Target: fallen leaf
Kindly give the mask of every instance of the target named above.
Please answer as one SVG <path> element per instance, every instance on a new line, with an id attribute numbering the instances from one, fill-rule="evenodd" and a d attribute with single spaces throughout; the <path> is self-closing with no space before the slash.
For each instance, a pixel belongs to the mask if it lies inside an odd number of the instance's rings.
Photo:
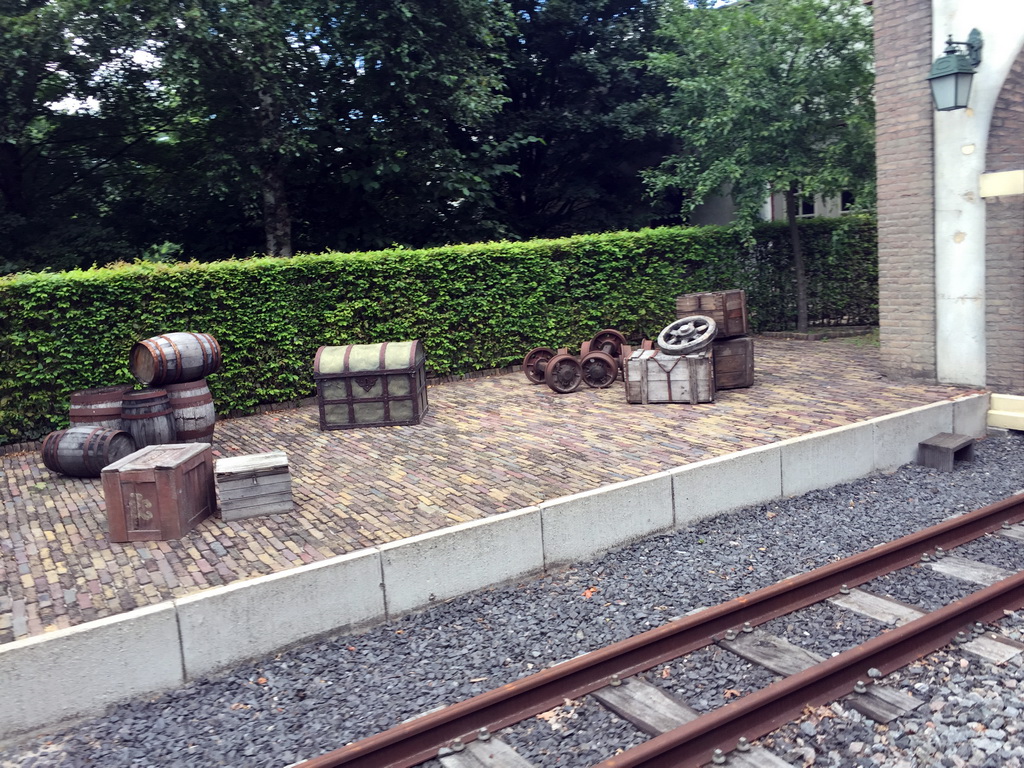
<path id="1" fill-rule="evenodd" d="M 347 650 L 353 652 L 357 650 L 358 649 L 354 646 L 350 645 L 348 647 L 347 645 Z"/>
<path id="2" fill-rule="evenodd" d="M 725 699 L 739 698 L 742 695 L 739 690 L 733 689 L 726 689 L 724 692 Z"/>
<path id="3" fill-rule="evenodd" d="M 261 676 L 261 677 L 257 678 L 256 683 L 262 685 L 267 683 L 267 678 Z"/>
<path id="4" fill-rule="evenodd" d="M 777 516 L 777 513 L 768 511 L 770 512 L 766 512 L 766 516 L 769 520 Z"/>
<path id="5" fill-rule="evenodd" d="M 589 599 L 595 594 L 599 591 L 597 587 L 589 587 L 583 591 L 582 595 L 585 599 Z"/>
<path id="6" fill-rule="evenodd" d="M 670 677 L 671 676 L 671 672 L 670 668 L 666 667 L 662 671 L 660 676 L 664 679 L 666 679 Z"/>

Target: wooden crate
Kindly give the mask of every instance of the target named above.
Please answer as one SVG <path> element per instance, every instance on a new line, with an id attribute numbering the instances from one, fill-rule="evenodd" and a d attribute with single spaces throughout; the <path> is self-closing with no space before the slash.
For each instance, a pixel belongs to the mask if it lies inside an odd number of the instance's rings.
<path id="1" fill-rule="evenodd" d="M 631 403 L 714 403 L 716 391 L 712 357 L 708 349 L 692 355 L 675 356 L 667 355 L 658 350 L 640 350 L 632 353 L 625 363 L 624 372 L 627 401 Z"/>
<path id="2" fill-rule="evenodd" d="M 293 508 L 291 489 L 291 480 L 287 455 L 283 450 L 265 453 L 218 459 L 214 470 L 218 501 L 218 516 L 229 521 L 270 514 L 289 513 Z"/>
<path id="3" fill-rule="evenodd" d="M 749 333 L 745 291 L 740 289 L 726 291 L 683 295 L 676 298 L 676 319 L 694 315 L 705 315 L 714 319 L 718 327 L 716 338 L 721 339 L 737 336 L 744 336 Z"/>
<path id="4" fill-rule="evenodd" d="M 425 357 L 419 340 L 378 344 L 319 347 L 314 362 L 314 377 L 316 381 L 321 430 L 327 430 L 374 426 L 414 425 L 420 423 L 428 408 L 425 369 Z"/>
<path id="5" fill-rule="evenodd" d="M 716 388 L 720 390 L 750 387 L 754 382 L 754 343 L 752 337 L 739 337 L 731 339 L 715 340 L 712 344 L 714 371 Z"/>
<path id="6" fill-rule="evenodd" d="M 107 510 L 109 537 L 112 542 L 121 542 L 176 539 L 184 536 L 200 522 L 213 513 L 215 504 L 212 449 L 208 443 L 148 445 L 102 469 L 102 484 Z"/>

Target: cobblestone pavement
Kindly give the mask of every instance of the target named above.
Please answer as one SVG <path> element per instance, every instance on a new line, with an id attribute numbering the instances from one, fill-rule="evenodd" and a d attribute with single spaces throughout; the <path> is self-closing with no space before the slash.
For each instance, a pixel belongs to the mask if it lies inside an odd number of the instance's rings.
<path id="1" fill-rule="evenodd" d="M 112 544 L 106 540 L 106 515 L 100 480 L 67 478 L 47 471 L 36 452 L 0 456 L 3 517 L 0 521 L 0 643 L 78 624 L 211 587 L 288 568 L 754 446 L 844 425 L 967 393 L 958 388 L 889 382 L 880 374 L 877 349 L 854 340 L 792 341 L 756 339 L 754 388 L 720 391 L 713 405 L 628 405 L 621 385 L 558 396 L 545 386 L 530 385 L 521 373 L 447 383 L 429 388 L 429 411 L 421 425 L 320 432 L 315 405 L 217 422 L 214 440 L 216 457 L 284 450 L 289 454 L 295 507 L 293 513 L 226 522 L 211 517 L 181 540 Z"/>

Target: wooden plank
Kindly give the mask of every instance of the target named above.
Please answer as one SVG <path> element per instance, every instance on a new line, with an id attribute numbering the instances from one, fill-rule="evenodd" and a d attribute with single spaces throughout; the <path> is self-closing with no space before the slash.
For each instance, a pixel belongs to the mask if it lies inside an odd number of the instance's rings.
<path id="1" fill-rule="evenodd" d="M 887 624 L 899 626 L 925 615 L 925 612 L 889 598 L 856 589 L 848 595 L 840 595 L 829 599 L 832 603 Z M 1004 663 L 1024 650 L 1024 644 L 1012 640 L 993 633 L 987 633 L 965 644 L 962 649 L 988 661 L 998 664 Z"/>
<path id="2" fill-rule="evenodd" d="M 245 455 L 234 457 L 218 458 L 215 463 L 215 473 L 226 478 L 238 475 L 250 476 L 256 474 L 288 472 L 288 457 L 284 451 L 274 451 L 266 453 Z"/>
<path id="3" fill-rule="evenodd" d="M 261 515 L 278 514 L 290 514 L 293 509 L 293 502 L 290 500 L 285 503 L 279 503 L 263 505 L 259 504 L 249 504 L 237 506 L 219 507 L 218 516 L 225 521 L 233 521 Z"/>
<path id="4" fill-rule="evenodd" d="M 290 492 L 291 486 L 290 477 L 265 479 L 261 482 L 253 482 L 251 478 L 238 483 L 217 483 L 217 487 L 223 497 L 249 497 Z"/>
<path id="5" fill-rule="evenodd" d="M 913 711 L 925 703 L 910 695 L 883 685 L 869 685 L 865 694 L 854 693 L 844 699 L 845 703 L 851 708 L 879 723 L 888 723 Z"/>
<path id="6" fill-rule="evenodd" d="M 656 736 L 690 722 L 700 716 L 698 712 L 664 690 L 639 678 L 630 678 L 618 686 L 607 686 L 592 693 L 593 697 L 613 713 L 629 722 L 648 735 Z M 792 766 L 765 749 L 758 747 L 752 747 L 746 752 L 733 751 L 729 754 L 728 765 L 743 768 L 792 768 Z"/>
<path id="7" fill-rule="evenodd" d="M 997 533 L 1005 537 L 1017 540 L 1024 541 L 1024 524 L 1017 523 L 1006 529 L 1002 529 Z"/>
<path id="8" fill-rule="evenodd" d="M 499 738 L 493 736 L 485 741 L 475 740 L 466 745 L 462 751 L 438 758 L 444 768 L 534 768 L 533 764 L 523 758 L 510 746 Z"/>
<path id="9" fill-rule="evenodd" d="M 939 560 L 921 564 L 939 573 L 986 586 L 994 584 L 1015 574 L 1005 569 L 953 555 L 948 555 Z"/>
<path id="10" fill-rule="evenodd" d="M 727 755 L 727 761 L 726 765 L 730 768 L 793 768 L 793 765 L 764 748 L 753 747 L 745 752 L 734 750 Z"/>
<path id="11" fill-rule="evenodd" d="M 666 732 L 697 718 L 699 713 L 658 687 L 637 678 L 632 678 L 617 686 L 607 686 L 596 691 L 592 694 L 602 705 L 620 717 L 630 722 L 645 733 L 653 736 Z"/>
<path id="12" fill-rule="evenodd" d="M 239 504 L 277 504 L 291 501 L 291 491 L 288 487 L 272 492 L 263 491 L 257 487 L 247 489 L 239 489 L 226 494 L 222 491 L 220 498 L 222 505 Z"/>
<path id="13" fill-rule="evenodd" d="M 731 652 L 781 675 L 793 675 L 824 660 L 822 656 L 793 644 L 782 638 L 759 630 L 748 633 L 739 633 L 735 640 L 721 640 L 718 644 Z"/>
<path id="14" fill-rule="evenodd" d="M 989 632 L 976 637 L 962 646 L 962 650 L 969 652 L 985 660 L 995 664 L 1003 664 L 1024 651 L 1024 644 L 995 633 Z"/>
<path id="15" fill-rule="evenodd" d="M 878 595 L 858 589 L 852 589 L 848 595 L 838 595 L 828 600 L 843 608 L 874 619 L 885 624 L 900 626 L 925 615 L 923 611 L 890 598 Z"/>
<path id="16" fill-rule="evenodd" d="M 824 660 L 822 656 L 790 643 L 784 639 L 756 630 L 751 633 L 742 633 L 733 641 L 719 641 L 720 645 L 748 660 L 757 663 L 778 674 L 789 675 L 795 674 Z M 865 694 L 852 694 L 847 700 L 851 707 L 878 722 L 888 722 L 915 709 L 924 702 L 887 686 L 871 685 Z"/>

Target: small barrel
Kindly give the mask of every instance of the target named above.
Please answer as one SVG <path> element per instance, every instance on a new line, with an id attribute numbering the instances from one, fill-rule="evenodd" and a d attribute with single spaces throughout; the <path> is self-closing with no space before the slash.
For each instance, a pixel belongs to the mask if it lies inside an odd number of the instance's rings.
<path id="1" fill-rule="evenodd" d="M 173 413 L 167 393 L 164 389 L 148 388 L 126 394 L 122 403 L 122 417 L 125 428 L 132 436 L 138 449 L 151 445 L 167 444 L 176 442 L 176 429 Z"/>
<path id="2" fill-rule="evenodd" d="M 44 465 L 53 472 L 76 477 L 100 477 L 103 468 L 133 453 L 136 449 L 132 436 L 125 431 L 92 426 L 74 426 L 68 429 L 52 432 L 44 439 L 41 452 Z"/>
<path id="3" fill-rule="evenodd" d="M 159 386 L 199 380 L 217 371 L 221 364 L 221 349 L 215 338 L 211 334 L 182 332 L 165 334 L 140 341 L 131 348 L 129 359 L 129 367 L 133 376 L 145 385 Z"/>
<path id="4" fill-rule="evenodd" d="M 199 381 L 168 385 L 164 386 L 173 412 L 176 431 L 176 442 L 184 443 L 199 442 L 212 442 L 216 417 L 215 406 L 205 379 Z"/>
<path id="5" fill-rule="evenodd" d="M 97 426 L 117 430 L 123 429 L 121 414 L 123 396 L 131 389 L 131 385 L 126 384 L 82 390 L 71 394 L 69 414 L 71 426 Z"/>

